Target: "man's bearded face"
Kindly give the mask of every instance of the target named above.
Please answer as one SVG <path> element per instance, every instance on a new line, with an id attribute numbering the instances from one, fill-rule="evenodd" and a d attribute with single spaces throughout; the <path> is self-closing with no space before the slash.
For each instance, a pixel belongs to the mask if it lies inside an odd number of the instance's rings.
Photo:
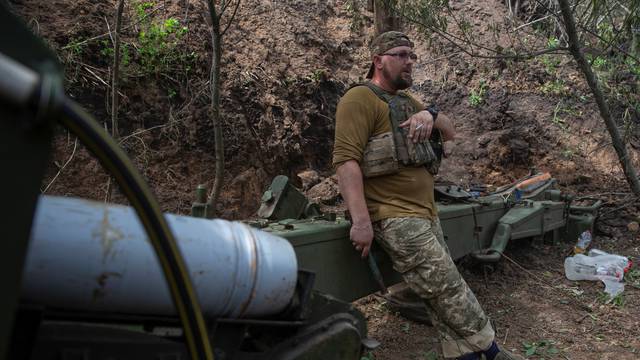
<path id="1" fill-rule="evenodd" d="M 412 86 L 413 80 L 411 75 L 412 71 L 411 69 L 407 70 L 403 70 L 399 72 L 396 71 L 394 72 L 388 68 L 384 67 L 382 72 L 384 77 L 387 78 L 396 90 L 403 90 L 408 88 Z"/>
<path id="2" fill-rule="evenodd" d="M 382 57 L 384 57 L 382 74 L 396 90 L 401 90 L 409 88 L 413 84 L 412 73 L 412 68 L 414 61 L 406 56 L 403 60 L 400 56 L 393 56 L 387 55 Z M 401 54 L 403 53 L 408 54 L 412 53 L 412 48 L 407 46 L 401 46 L 389 50 L 384 54 Z"/>

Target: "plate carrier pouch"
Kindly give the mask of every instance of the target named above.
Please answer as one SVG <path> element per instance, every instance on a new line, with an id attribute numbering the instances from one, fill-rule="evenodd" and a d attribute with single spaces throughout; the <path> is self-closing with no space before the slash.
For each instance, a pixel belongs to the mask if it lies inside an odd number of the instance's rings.
<path id="1" fill-rule="evenodd" d="M 395 95 L 389 94 L 369 82 L 363 84 L 359 84 L 352 86 L 366 86 L 370 89 L 383 101 L 388 104 L 392 131 L 375 136 L 370 138 L 365 148 L 362 163 L 363 177 L 368 178 L 397 173 L 401 167 L 413 167 L 424 166 L 433 175 L 437 174 L 443 153 L 441 131 L 433 131 L 430 139 L 416 143 L 408 139 L 409 130 L 398 126 L 418 111 L 411 98 L 405 92 L 399 92 Z"/>
<path id="2" fill-rule="evenodd" d="M 397 173 L 399 169 L 396 147 L 392 132 L 387 132 L 371 137 L 368 142 L 364 151 L 362 165 L 362 170 L 364 178 L 369 178 Z"/>

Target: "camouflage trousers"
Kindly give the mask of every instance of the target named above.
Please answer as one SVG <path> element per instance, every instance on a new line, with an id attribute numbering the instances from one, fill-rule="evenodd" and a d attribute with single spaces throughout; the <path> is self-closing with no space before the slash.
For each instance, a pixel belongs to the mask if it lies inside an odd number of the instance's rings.
<path id="1" fill-rule="evenodd" d="M 459 273 L 449 253 L 438 219 L 432 220 L 414 217 L 381 219 L 373 224 L 375 239 L 391 257 L 394 269 L 401 273 L 407 285 L 424 300 L 428 314 L 440 334 L 443 354 L 446 358 L 454 358 L 469 353 L 485 350 L 490 346 L 495 334 L 488 318 L 473 293 Z"/>

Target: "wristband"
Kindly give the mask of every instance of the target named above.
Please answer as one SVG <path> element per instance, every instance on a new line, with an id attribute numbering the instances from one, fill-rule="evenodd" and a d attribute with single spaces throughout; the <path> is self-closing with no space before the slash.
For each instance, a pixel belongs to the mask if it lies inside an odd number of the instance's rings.
<path id="1" fill-rule="evenodd" d="M 434 125 L 438 116 L 439 110 L 437 106 L 438 105 L 433 104 L 426 108 L 426 110 L 432 115 L 433 121 Z"/>

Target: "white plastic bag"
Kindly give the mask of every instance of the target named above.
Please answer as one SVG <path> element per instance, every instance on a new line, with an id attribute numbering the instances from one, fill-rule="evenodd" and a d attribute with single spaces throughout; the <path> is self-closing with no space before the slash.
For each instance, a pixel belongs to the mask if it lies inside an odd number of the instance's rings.
<path id="1" fill-rule="evenodd" d="M 613 298 L 624 291 L 624 285 L 623 281 L 624 273 L 631 267 L 631 262 L 625 257 L 613 254 L 609 254 L 603 251 L 596 249 L 591 249 L 588 256 L 583 254 L 578 254 L 565 259 L 565 274 L 568 280 L 601 280 L 605 285 L 605 292 Z"/>

